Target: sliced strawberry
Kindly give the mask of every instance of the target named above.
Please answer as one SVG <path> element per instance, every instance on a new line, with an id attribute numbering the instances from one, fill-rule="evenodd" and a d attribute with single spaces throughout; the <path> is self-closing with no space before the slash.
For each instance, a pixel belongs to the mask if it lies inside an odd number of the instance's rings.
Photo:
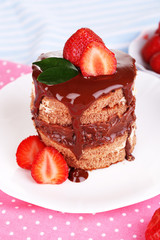
<path id="1" fill-rule="evenodd" d="M 89 43 L 93 41 L 100 42 L 103 44 L 104 44 L 101 38 L 91 30 L 88 28 L 82 28 L 78 30 L 66 41 L 63 51 L 63 57 L 68 60 L 72 63 L 77 66 L 79 66 L 79 64 L 80 58 L 84 50 Z"/>
<path id="2" fill-rule="evenodd" d="M 150 59 L 155 53 L 160 51 L 160 36 L 159 34 L 155 34 L 153 37 L 148 40 L 142 49 L 142 56 L 144 60 L 148 63 L 149 63 Z"/>
<path id="3" fill-rule="evenodd" d="M 115 56 L 116 55 L 112 52 L 101 43 L 95 42 L 90 42 L 84 51 L 81 57 L 80 62 L 80 67 L 81 71 L 84 76 L 91 76 L 106 75 L 110 75 L 115 73 L 117 64 Z"/>
<path id="4" fill-rule="evenodd" d="M 60 184 L 64 182 L 68 177 L 68 167 L 66 162 L 63 157 L 57 150 L 52 147 L 45 147 L 36 157 L 32 165 L 31 174 L 33 178 L 37 183 L 50 184 Z"/>
<path id="5" fill-rule="evenodd" d="M 151 57 L 150 61 L 150 65 L 153 71 L 154 71 L 160 74 L 160 51 L 156 53 Z"/>
<path id="6" fill-rule="evenodd" d="M 32 163 L 35 157 L 38 153 L 40 151 L 45 147 L 44 143 L 42 143 L 42 142 L 38 136 L 30 136 L 22 141 L 19 145 L 17 149 L 16 155 L 16 159 L 18 164 L 21 168 L 30 169 L 31 169 Z"/>
<path id="7" fill-rule="evenodd" d="M 145 235 L 146 240 L 160 240 L 160 208 L 158 209 L 157 209 L 152 217 L 152 218 L 148 225 L 146 230 Z"/>

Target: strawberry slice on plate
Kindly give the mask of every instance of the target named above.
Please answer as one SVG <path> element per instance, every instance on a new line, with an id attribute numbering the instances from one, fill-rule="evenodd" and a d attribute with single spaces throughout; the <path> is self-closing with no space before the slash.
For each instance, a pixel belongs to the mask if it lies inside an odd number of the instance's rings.
<path id="1" fill-rule="evenodd" d="M 80 62 L 80 68 L 83 75 L 84 76 L 88 77 L 89 76 L 108 75 L 114 74 L 116 72 L 117 62 L 115 56 L 116 55 L 112 52 L 106 47 L 101 43 L 93 41 L 94 42 L 89 43 L 85 49 L 81 57 Z"/>
<path id="2" fill-rule="evenodd" d="M 46 147 L 41 151 L 40 151 L 38 155 L 36 157 L 32 165 L 31 174 L 33 178 L 37 183 L 50 184 L 60 184 L 64 182 L 68 177 L 68 166 L 62 155 L 57 150 L 52 147 Z"/>
<path id="3" fill-rule="evenodd" d="M 79 62 L 82 54 L 84 50 L 89 43 L 93 41 L 100 42 L 103 44 L 104 44 L 101 38 L 89 28 L 82 28 L 78 30 L 66 41 L 66 42 L 64 46 L 63 53 L 63 57 L 68 60 L 73 64 L 77 66 L 79 66 Z"/>
<path id="4" fill-rule="evenodd" d="M 19 145 L 17 149 L 16 156 L 17 164 L 22 168 L 27 169 L 31 169 L 32 163 L 39 151 L 41 151 L 45 146 L 43 142 L 42 142 L 38 136 L 29 136 L 29 137 L 23 140 Z"/>
<path id="5" fill-rule="evenodd" d="M 157 209 L 153 215 L 151 220 L 148 225 L 145 233 L 145 239 L 148 240 L 160 240 L 160 208 L 158 209 Z"/>

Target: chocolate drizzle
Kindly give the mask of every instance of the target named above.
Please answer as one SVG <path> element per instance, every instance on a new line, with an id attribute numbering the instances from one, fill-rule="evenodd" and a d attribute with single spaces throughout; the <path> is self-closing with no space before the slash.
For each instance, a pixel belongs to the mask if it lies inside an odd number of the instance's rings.
<path id="1" fill-rule="evenodd" d="M 68 179 L 73 182 L 81 182 L 85 181 L 88 177 L 88 172 L 82 169 L 79 169 L 71 168 L 69 172 L 69 176 Z"/>
<path id="2" fill-rule="evenodd" d="M 69 132 L 65 134 L 65 129 L 63 129 L 63 142 L 61 137 L 57 137 L 56 141 L 57 140 L 63 144 L 64 144 L 72 150 L 78 160 L 81 156 L 83 148 L 88 146 L 90 144 L 93 146 L 100 145 L 107 141 L 113 141 L 117 133 L 120 135 L 127 130 L 128 134 L 132 123 L 135 119 L 134 111 L 135 107 L 135 99 L 132 93 L 132 88 L 135 76 L 136 75 L 135 60 L 129 56 L 129 55 L 119 51 L 114 51 L 117 61 L 117 70 L 115 74 L 111 75 L 107 75 L 95 77 L 91 77 L 85 78 L 81 73 L 75 77 L 64 83 L 59 84 L 50 86 L 37 81 L 37 77 L 42 72 L 35 66 L 33 66 L 33 77 L 35 88 L 35 96 L 34 107 L 32 111 L 33 116 L 36 126 L 40 126 L 45 131 L 51 131 L 47 133 L 50 137 L 52 132 L 52 137 L 54 140 L 55 133 L 60 136 L 61 129 L 58 134 L 58 132 L 55 127 L 51 125 L 48 130 L 44 122 L 42 122 L 38 119 L 39 107 L 42 100 L 45 96 L 50 98 L 54 98 L 59 101 L 66 105 L 69 110 L 70 114 L 72 118 L 72 124 L 73 128 Z M 127 101 L 128 108 L 124 116 L 120 119 L 116 117 L 108 122 L 99 124 L 93 124 L 89 126 L 81 125 L 80 118 L 85 110 L 97 99 L 102 96 L 104 96 L 111 91 L 113 91 L 122 87 L 125 98 Z M 126 148 L 127 156 L 129 156 L 130 146 L 126 144 Z M 92 141 L 86 137 L 89 132 L 91 133 L 92 137 Z M 102 132 L 102 135 L 98 137 L 96 136 L 96 132 Z M 75 134 L 75 138 L 73 142 L 73 134 Z M 100 129 L 101 127 L 101 131 L 96 131 Z M 116 124 L 113 124 L 115 120 Z"/>

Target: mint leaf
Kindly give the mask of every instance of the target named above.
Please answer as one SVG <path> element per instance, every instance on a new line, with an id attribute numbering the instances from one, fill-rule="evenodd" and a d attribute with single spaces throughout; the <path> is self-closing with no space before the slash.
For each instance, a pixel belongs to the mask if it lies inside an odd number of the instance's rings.
<path id="1" fill-rule="evenodd" d="M 76 69 L 71 68 L 62 66 L 57 66 L 55 67 L 49 68 L 43 72 L 39 75 L 37 80 L 42 83 L 49 85 L 57 84 L 62 83 L 74 77 L 79 74 L 78 70 Z"/>
<path id="2" fill-rule="evenodd" d="M 43 72 L 39 75 L 37 80 L 42 83 L 49 85 L 57 84 L 62 83 L 74 77 L 79 74 L 78 69 L 69 61 L 63 58 L 51 57 L 52 58 L 47 58 L 37 62 L 35 62 L 32 64 L 39 66 Z"/>
<path id="3" fill-rule="evenodd" d="M 44 71 L 47 70 L 49 68 L 61 66 L 65 68 L 71 68 L 77 70 L 77 68 L 69 61 L 63 58 L 53 57 L 49 57 L 51 58 L 47 58 L 37 62 L 35 62 L 32 64 L 39 66 L 43 72 Z"/>

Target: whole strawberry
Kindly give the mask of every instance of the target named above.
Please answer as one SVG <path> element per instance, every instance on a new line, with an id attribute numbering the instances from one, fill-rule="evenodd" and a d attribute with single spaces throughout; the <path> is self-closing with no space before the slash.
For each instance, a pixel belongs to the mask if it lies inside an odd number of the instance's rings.
<path id="1" fill-rule="evenodd" d="M 160 21 L 157 29 L 155 33 L 160 35 Z"/>
<path id="2" fill-rule="evenodd" d="M 146 240 L 160 240 L 160 208 L 158 209 L 157 209 L 152 217 L 152 218 L 148 225 L 146 230 L 145 235 Z"/>
<path id="3" fill-rule="evenodd" d="M 89 43 L 93 41 L 99 42 L 103 44 L 104 44 L 101 38 L 91 30 L 88 28 L 82 28 L 78 30 L 66 41 L 63 51 L 63 57 L 68 60 L 73 64 L 76 66 L 79 66 L 79 62 L 82 54 L 84 50 Z"/>
<path id="4" fill-rule="evenodd" d="M 160 51 L 160 35 L 158 34 L 156 34 L 152 36 L 146 43 L 142 49 L 142 56 L 144 60 L 145 60 L 148 64 L 151 58 L 155 53 Z"/>
<path id="5" fill-rule="evenodd" d="M 150 65 L 153 71 L 154 71 L 160 74 L 160 51 L 156 53 L 151 57 L 150 61 Z"/>

